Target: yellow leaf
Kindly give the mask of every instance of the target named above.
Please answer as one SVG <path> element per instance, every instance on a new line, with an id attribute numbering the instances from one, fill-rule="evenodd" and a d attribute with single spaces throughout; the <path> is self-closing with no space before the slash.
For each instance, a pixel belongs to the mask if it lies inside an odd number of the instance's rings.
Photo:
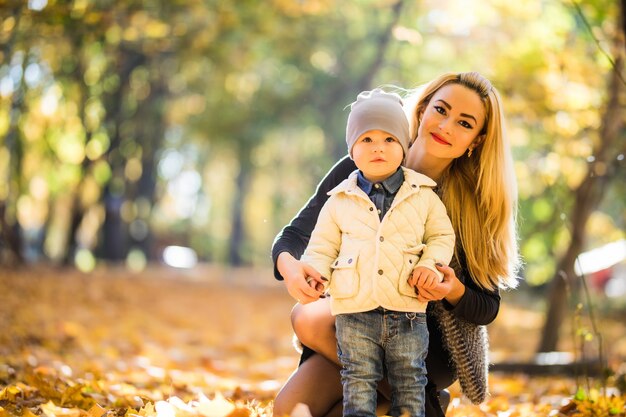
<path id="1" fill-rule="evenodd" d="M 88 411 L 88 414 L 92 417 L 101 417 L 105 412 L 106 414 L 106 409 L 105 409 L 98 404 L 94 404 Z"/>
<path id="2" fill-rule="evenodd" d="M 81 410 L 77 408 L 65 408 L 56 406 L 52 401 L 48 401 L 48 402 L 40 406 L 44 414 L 49 417 L 80 417 Z"/>
<path id="3" fill-rule="evenodd" d="M 152 417 L 156 415 L 156 411 L 153 403 L 149 402 L 148 402 L 140 409 L 138 413 L 133 415 L 134 416 L 136 415 L 142 417 Z M 130 414 L 129 417 L 131 417 Z"/>
<path id="4" fill-rule="evenodd" d="M 200 414 L 206 417 L 225 417 L 234 411 L 235 407 L 232 403 L 228 401 L 223 397 L 221 393 L 217 392 L 213 400 L 209 400 L 207 397 L 200 393 L 200 398 L 197 409 Z"/>
<path id="5" fill-rule="evenodd" d="M 0 400 L 6 400 L 11 402 L 15 401 L 17 396 L 22 392 L 21 389 L 14 385 L 10 385 L 0 390 Z"/>
<path id="6" fill-rule="evenodd" d="M 236 408 L 226 417 L 249 417 L 250 415 L 250 410 L 246 408 L 243 408 L 239 407 L 241 408 Z"/>

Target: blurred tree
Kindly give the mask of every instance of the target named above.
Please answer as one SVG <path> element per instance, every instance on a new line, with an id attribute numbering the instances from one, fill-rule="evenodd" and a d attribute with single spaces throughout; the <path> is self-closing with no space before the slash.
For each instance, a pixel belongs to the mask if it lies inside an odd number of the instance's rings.
<path id="1" fill-rule="evenodd" d="M 12 95 L 8 112 L 9 122 L 4 138 L 4 145 L 7 149 L 9 163 L 4 180 L 6 188 L 0 192 L 0 255 L 0 261 L 4 261 L 10 264 L 23 264 L 21 231 L 17 217 L 17 199 L 21 192 L 20 187 L 20 179 L 21 161 L 23 156 L 21 140 L 18 127 L 19 119 L 25 107 L 24 99 L 26 86 L 23 77 L 20 77 Z M 28 50 L 15 52 L 15 45 L 20 28 L 21 14 L 24 6 L 20 2 L 7 9 L 9 14 L 4 16 L 3 22 L 8 23 L 8 33 L 4 34 L 2 46 L 2 61 L 21 67 L 22 74 L 28 62 L 29 54 Z"/>
<path id="2" fill-rule="evenodd" d="M 597 137 L 594 142 L 593 157 L 589 159 L 586 176 L 575 190 L 574 203 L 570 217 L 571 237 L 566 252 L 557 263 L 556 273 L 551 282 L 548 297 L 548 308 L 538 351 L 548 352 L 557 350 L 560 332 L 567 312 L 569 295 L 578 287 L 576 280 L 575 263 L 579 254 L 584 251 L 588 221 L 591 215 L 599 206 L 611 182 L 625 179 L 624 155 L 626 154 L 626 136 L 624 127 L 626 117 L 624 100 L 626 92 L 626 82 L 623 76 L 625 48 L 624 35 L 624 26 L 626 22 L 620 18 L 614 35 L 612 48 L 615 58 L 612 65 L 606 90 L 606 102 L 603 107 L 603 113 Z M 624 10 L 617 17 L 624 17 Z"/>
<path id="3" fill-rule="evenodd" d="M 167 244 L 191 245 L 203 260 L 236 264 L 267 265 L 271 238 L 302 204 L 331 164 L 345 153 L 344 132 L 347 106 L 361 90 L 388 84 L 410 88 L 446 71 L 480 70 L 502 91 L 520 185 L 521 249 L 526 262 L 525 276 L 532 285 L 548 282 L 570 244 L 576 190 L 587 176 L 587 159 L 595 156 L 595 130 L 599 128 L 605 93 L 606 60 L 598 55 L 596 46 L 580 36 L 584 23 L 570 12 L 572 5 L 538 0 L 525 2 L 358 0 L 338 3 L 327 0 L 300 2 L 273 0 L 261 9 L 255 1 L 225 2 L 216 0 L 84 1 L 57 0 L 2 3 L 0 31 L 0 234 L 2 253 L 24 252 L 28 262 L 43 259 L 76 264 L 88 271 L 100 258 L 118 261 L 135 259 L 137 269 Z M 619 198 L 603 200 L 589 218 L 605 218 L 603 225 L 588 231 L 590 246 L 623 237 L 623 182 L 615 181 L 604 191 Z M 599 33 L 608 33 L 618 9 L 611 0 L 588 0 L 578 3 Z"/>

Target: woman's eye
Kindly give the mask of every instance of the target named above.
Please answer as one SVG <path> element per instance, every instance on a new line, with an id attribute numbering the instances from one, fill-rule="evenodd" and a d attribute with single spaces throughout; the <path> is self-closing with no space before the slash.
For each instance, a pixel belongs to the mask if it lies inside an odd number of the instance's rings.
<path id="1" fill-rule="evenodd" d="M 464 127 L 468 129 L 471 129 L 472 127 L 472 125 L 466 121 L 460 121 L 459 124 Z"/>
<path id="2" fill-rule="evenodd" d="M 434 106 L 435 111 L 436 111 L 441 114 L 444 115 L 445 115 L 445 109 L 443 107 L 439 106 Z"/>

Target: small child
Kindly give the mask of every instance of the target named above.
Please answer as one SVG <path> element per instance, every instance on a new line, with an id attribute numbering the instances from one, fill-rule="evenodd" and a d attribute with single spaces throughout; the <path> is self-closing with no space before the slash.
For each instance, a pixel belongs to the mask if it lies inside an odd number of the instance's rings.
<path id="1" fill-rule="evenodd" d="M 435 262 L 448 263 L 453 255 L 455 236 L 444 205 L 433 190 L 437 183 L 428 177 L 401 166 L 410 145 L 408 121 L 399 95 L 377 89 L 360 93 L 351 107 L 346 130 L 348 150 L 358 169 L 329 193 L 330 197 L 322 209 L 302 260 L 328 278 L 332 314 L 336 316 L 336 330 L 344 396 L 344 416 L 376 416 L 377 385 L 386 371 L 392 394 L 391 416 L 407 413 L 413 417 L 424 416 L 424 389 L 427 381 L 425 362 L 428 345 L 428 332 L 425 313 L 427 303 L 418 301 L 414 284 L 420 275 L 433 285 L 441 281 L 441 274 L 435 267 Z M 309 281 L 312 286 L 320 285 L 315 281 Z"/>

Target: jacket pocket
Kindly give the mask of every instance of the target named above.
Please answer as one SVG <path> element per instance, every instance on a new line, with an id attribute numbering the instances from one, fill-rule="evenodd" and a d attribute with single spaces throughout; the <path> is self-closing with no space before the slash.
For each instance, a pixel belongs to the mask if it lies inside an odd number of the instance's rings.
<path id="1" fill-rule="evenodd" d="M 331 296 L 337 299 L 354 297 L 359 289 L 359 277 L 357 271 L 358 254 L 340 254 L 338 258 L 331 265 L 332 271 L 330 287 L 330 292 Z"/>
<path id="2" fill-rule="evenodd" d="M 403 264 L 399 281 L 398 283 L 399 287 L 398 289 L 400 294 L 414 298 L 418 298 L 414 287 L 410 286 L 408 282 L 412 274 L 413 270 L 417 264 L 425 247 L 423 243 L 403 250 Z"/>

